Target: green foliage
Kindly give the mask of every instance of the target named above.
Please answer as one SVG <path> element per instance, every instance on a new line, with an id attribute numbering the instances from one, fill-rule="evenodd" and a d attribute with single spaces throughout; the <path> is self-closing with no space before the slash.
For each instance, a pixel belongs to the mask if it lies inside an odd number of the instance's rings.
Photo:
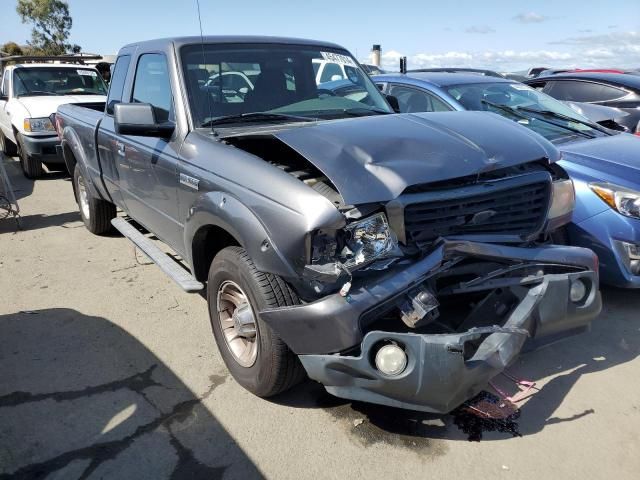
<path id="1" fill-rule="evenodd" d="M 59 55 L 74 51 L 81 51 L 79 46 L 70 44 L 68 40 L 72 23 L 67 2 L 63 0 L 18 0 L 16 10 L 23 23 L 33 23 L 32 35 L 29 45 L 33 50 L 32 54 L 53 55 Z"/>

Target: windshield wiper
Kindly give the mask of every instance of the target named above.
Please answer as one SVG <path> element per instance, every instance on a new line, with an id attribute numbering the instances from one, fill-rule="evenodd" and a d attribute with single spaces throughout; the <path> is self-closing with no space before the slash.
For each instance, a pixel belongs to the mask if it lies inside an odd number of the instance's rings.
<path id="1" fill-rule="evenodd" d="M 341 110 L 341 112 L 349 115 L 358 116 L 364 116 L 369 115 L 373 113 L 378 114 L 390 114 L 394 113 L 379 108 L 353 107 L 354 108 L 349 108 Z"/>
<path id="2" fill-rule="evenodd" d="M 70 92 L 63 94 L 66 95 L 74 96 L 77 95 L 106 95 L 105 93 L 95 92 L 86 91 L 83 91 L 79 92 Z"/>
<path id="3" fill-rule="evenodd" d="M 62 94 L 55 92 L 33 90 L 35 91 L 30 91 L 17 95 L 18 98 L 23 96 L 42 95 L 46 95 L 59 96 Z"/>
<path id="4" fill-rule="evenodd" d="M 540 110 L 529 107 L 516 107 L 520 110 L 533 113 L 538 113 L 542 115 L 546 115 L 551 117 L 558 118 L 563 120 L 577 123 L 582 124 L 600 132 L 608 134 L 610 133 L 603 127 L 597 124 L 587 121 L 579 119 L 563 114 L 554 111 L 548 110 Z"/>
<path id="5" fill-rule="evenodd" d="M 505 105 L 499 104 L 485 100 L 481 100 L 481 102 L 495 108 L 515 115 L 523 119 L 529 120 L 530 117 L 521 112 L 525 111 L 533 113 L 540 113 L 541 111 L 535 109 L 531 109 L 527 107 L 512 107 Z M 544 122 L 569 131 L 579 134 L 588 138 L 595 138 L 595 136 L 589 133 L 567 125 L 560 124 L 545 118 L 536 117 L 540 120 Z"/>
<path id="6" fill-rule="evenodd" d="M 252 112 L 235 115 L 230 115 L 219 117 L 203 123 L 200 127 L 208 127 L 232 123 L 269 121 L 278 120 L 300 121 L 309 122 L 314 121 L 317 119 L 304 116 L 286 114 L 263 112 Z"/>

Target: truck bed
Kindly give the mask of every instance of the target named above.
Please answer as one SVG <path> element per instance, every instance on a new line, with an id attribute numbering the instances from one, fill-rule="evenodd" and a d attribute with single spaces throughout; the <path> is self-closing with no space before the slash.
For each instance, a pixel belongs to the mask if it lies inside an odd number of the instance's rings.
<path id="1" fill-rule="evenodd" d="M 65 126 L 71 124 L 75 125 L 79 123 L 91 126 L 95 128 L 98 124 L 103 115 L 105 107 L 105 102 L 93 102 L 89 103 L 64 104 L 58 107 L 57 114 L 63 118 Z"/>
<path id="2" fill-rule="evenodd" d="M 85 159 L 86 166 L 96 172 L 100 172 L 100 167 L 96 149 L 87 147 L 96 145 L 96 137 L 97 131 L 104 114 L 105 102 L 86 102 L 88 103 L 70 104 L 65 104 L 58 107 L 56 114 L 56 120 L 57 128 L 61 130 L 70 127 L 74 131 L 78 138 L 78 148 L 82 148 L 82 155 Z M 75 160 L 72 161 L 68 152 L 64 152 L 65 162 L 70 173 L 72 174 L 75 167 Z M 80 152 L 72 152 L 76 159 Z"/>

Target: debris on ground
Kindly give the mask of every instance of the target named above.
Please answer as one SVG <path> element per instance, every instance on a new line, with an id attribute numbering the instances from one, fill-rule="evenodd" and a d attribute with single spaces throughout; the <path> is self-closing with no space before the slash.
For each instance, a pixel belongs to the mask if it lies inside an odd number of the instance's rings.
<path id="1" fill-rule="evenodd" d="M 517 420 L 520 415 L 520 411 L 515 404 L 507 400 L 502 399 L 497 396 L 485 391 L 483 391 L 473 398 L 463 404 L 451 413 L 453 417 L 453 423 L 468 436 L 468 441 L 480 441 L 484 432 L 498 431 L 512 434 L 513 437 L 522 436 L 519 432 Z"/>

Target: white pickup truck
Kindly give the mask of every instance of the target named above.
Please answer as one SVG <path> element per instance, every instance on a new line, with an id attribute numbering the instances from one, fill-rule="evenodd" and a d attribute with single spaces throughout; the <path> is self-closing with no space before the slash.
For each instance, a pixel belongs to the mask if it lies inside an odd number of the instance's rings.
<path id="1" fill-rule="evenodd" d="M 36 178 L 43 174 L 43 164 L 53 170 L 65 170 L 63 157 L 57 152 L 56 146 L 60 143 L 53 124 L 53 115 L 60 105 L 70 103 L 90 104 L 97 102 L 105 102 L 107 89 L 98 71 L 93 67 L 81 63 L 87 58 L 59 57 L 13 57 L 0 58 L 0 151 L 9 156 L 18 155 L 24 174 L 29 178 Z"/>

